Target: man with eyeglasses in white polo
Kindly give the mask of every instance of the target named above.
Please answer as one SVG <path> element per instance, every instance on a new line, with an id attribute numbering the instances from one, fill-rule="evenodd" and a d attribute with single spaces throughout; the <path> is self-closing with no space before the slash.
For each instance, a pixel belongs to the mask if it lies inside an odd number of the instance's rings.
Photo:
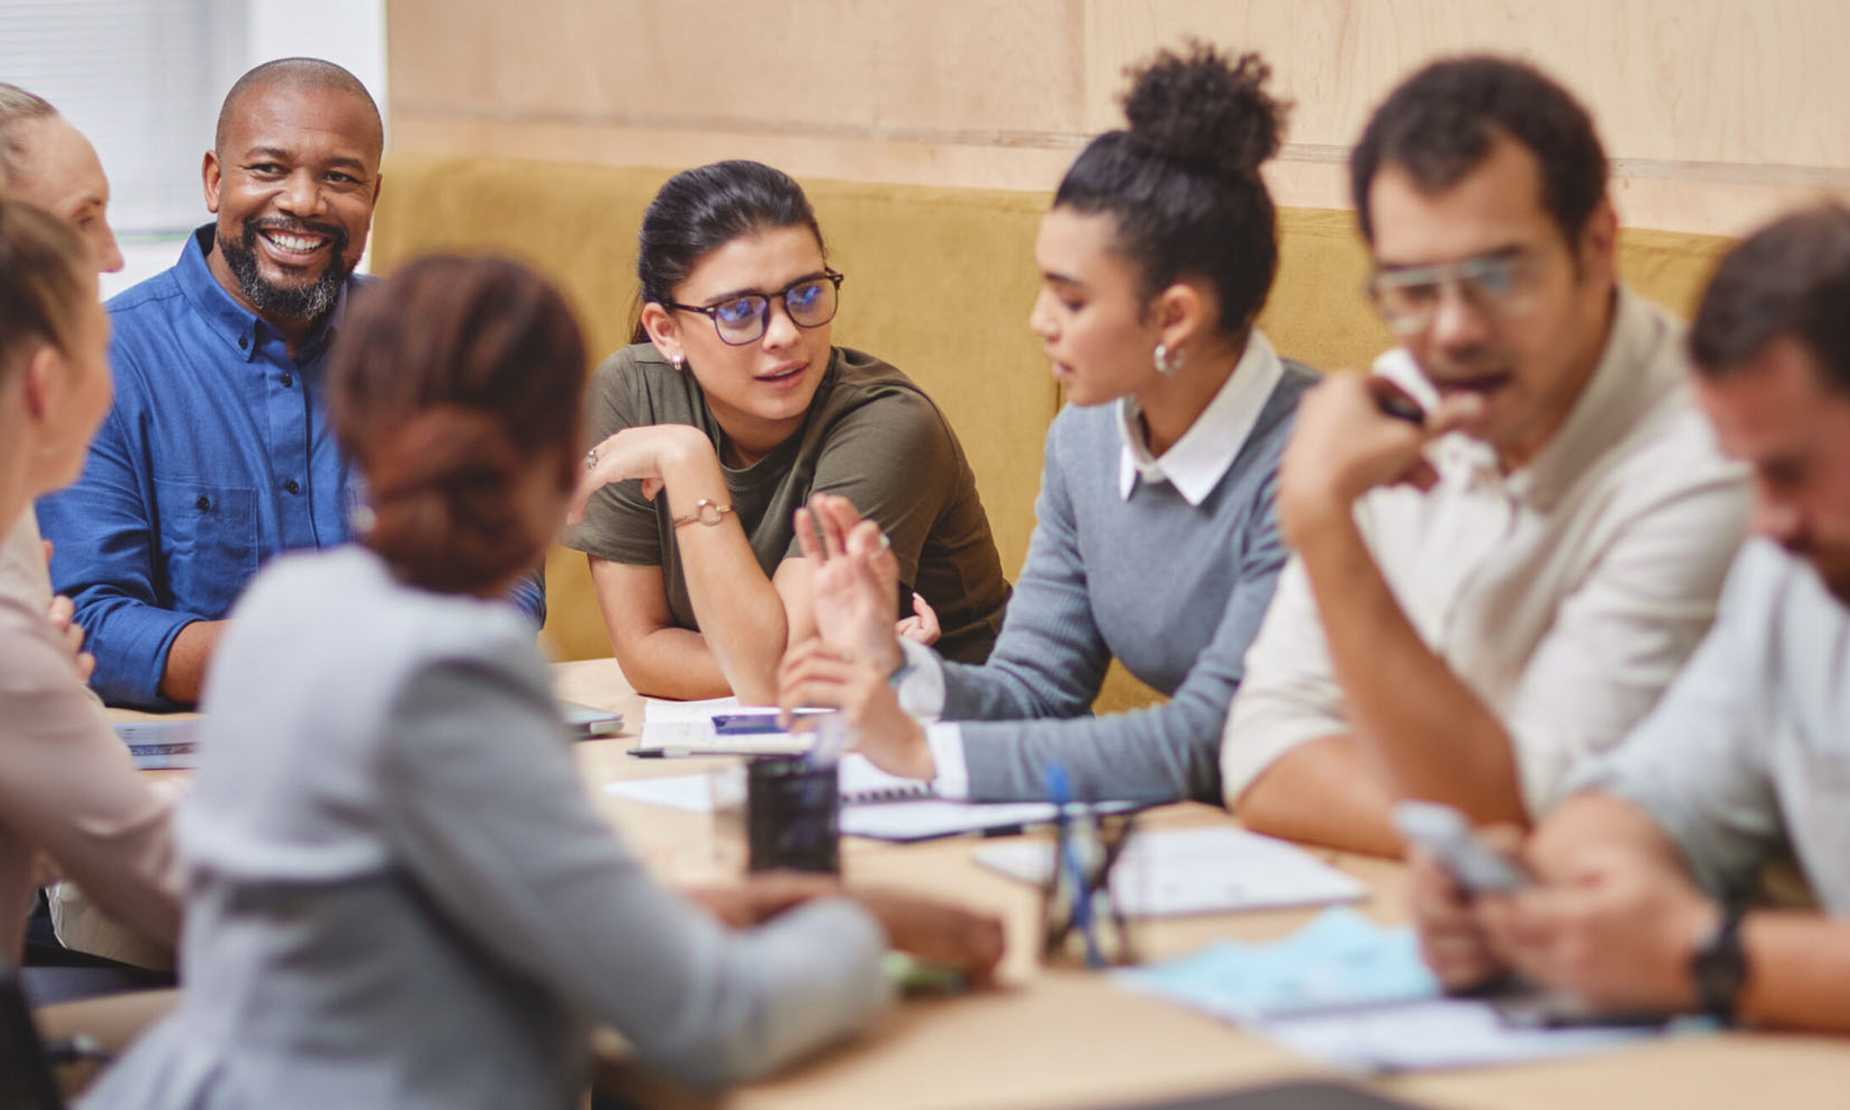
<path id="1" fill-rule="evenodd" d="M 1281 468 L 1277 510 L 1294 553 L 1254 646 L 1223 737 L 1223 774 L 1227 803 L 1252 829 L 1357 850 L 1397 855 L 1402 845 L 1388 818 L 1394 802 L 1412 797 L 1451 804 L 1477 823 L 1526 824 L 1555 800 L 1576 764 L 1619 743 L 1657 701 L 1712 623 L 1725 573 L 1744 536 L 1749 492 L 1743 471 L 1723 459 L 1690 394 L 1681 325 L 1622 287 L 1616 274 L 1617 219 L 1607 194 L 1607 162 L 1588 112 L 1555 81 L 1523 62 L 1479 56 L 1442 60 L 1412 75 L 1375 112 L 1350 160 L 1353 196 L 1376 265 L 1370 295 L 1403 344 L 1378 360 L 1375 375 L 1334 375 L 1306 396 Z"/>

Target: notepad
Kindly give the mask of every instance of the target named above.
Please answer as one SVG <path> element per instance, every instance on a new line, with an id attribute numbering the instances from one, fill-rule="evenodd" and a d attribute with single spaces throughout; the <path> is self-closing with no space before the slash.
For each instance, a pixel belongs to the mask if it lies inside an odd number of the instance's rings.
<path id="1" fill-rule="evenodd" d="M 1228 827 L 1148 830 L 1135 831 L 1112 872 L 1112 895 L 1123 913 L 1135 917 L 1156 917 L 1321 905 L 1361 900 L 1368 893 L 1362 883 L 1287 842 Z M 976 853 L 979 865 L 1039 886 L 1047 881 L 1052 865 L 1052 845 L 1030 842 L 992 846 Z"/>
<path id="2" fill-rule="evenodd" d="M 644 698 L 644 721 L 640 736 L 631 750 L 632 754 L 660 756 L 700 756 L 754 754 L 801 754 L 813 743 L 810 735 L 774 732 L 739 735 L 720 735 L 714 728 L 713 719 L 716 714 L 750 711 L 734 697 L 690 701 Z M 758 707 L 767 712 L 776 712 L 768 707 Z"/>
<path id="3" fill-rule="evenodd" d="M 197 767 L 197 743 L 200 721 L 196 716 L 169 720 L 153 719 L 119 723 L 114 726 L 115 732 L 128 748 L 137 770 L 193 769 Z"/>

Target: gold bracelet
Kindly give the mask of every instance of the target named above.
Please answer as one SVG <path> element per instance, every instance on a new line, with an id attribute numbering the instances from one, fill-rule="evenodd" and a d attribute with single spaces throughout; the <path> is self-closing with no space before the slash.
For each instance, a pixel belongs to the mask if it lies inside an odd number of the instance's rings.
<path id="1" fill-rule="evenodd" d="M 695 503 L 693 512 L 681 517 L 673 518 L 671 522 L 673 528 L 678 530 L 684 525 L 697 522 L 707 527 L 718 526 L 726 515 L 734 512 L 731 505 L 719 505 L 710 499 L 702 498 Z"/>

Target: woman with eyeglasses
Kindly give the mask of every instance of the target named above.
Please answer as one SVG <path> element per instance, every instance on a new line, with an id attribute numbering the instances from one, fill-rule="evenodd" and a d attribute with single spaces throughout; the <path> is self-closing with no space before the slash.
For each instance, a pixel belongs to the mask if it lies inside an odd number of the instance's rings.
<path id="1" fill-rule="evenodd" d="M 892 998 L 883 958 L 889 945 L 985 977 L 1002 955 L 1001 921 L 912 894 L 844 887 L 824 876 L 764 875 L 730 887 L 678 892 L 661 886 L 600 815 L 585 790 L 530 626 L 500 599 L 553 540 L 575 486 L 585 357 L 580 332 L 561 295 L 526 268 L 502 259 L 419 259 L 355 300 L 326 367 L 333 431 L 365 481 L 370 505 L 356 545 L 274 559 L 239 602 L 208 677 L 200 768 L 178 819 L 190 898 L 182 962 L 187 978 L 179 1006 L 104 1077 L 88 1107 L 439 1107 L 451 1110 L 581 1106 L 594 1025 L 615 1027 L 645 1061 L 693 1083 L 714 1084 L 750 1077 L 867 1026 Z"/>
<path id="2" fill-rule="evenodd" d="M 634 341 L 598 368 L 589 401 L 582 520 L 564 542 L 588 554 L 602 612 L 623 672 L 640 693 L 686 699 L 738 694 L 748 704 L 775 701 L 777 667 L 787 647 L 812 637 L 811 560 L 805 559 L 794 533 L 793 513 L 818 492 L 842 496 L 882 531 L 899 567 L 887 622 L 958 660 L 981 662 L 993 646 L 1009 591 L 968 461 L 941 411 L 903 373 L 877 357 L 832 344 L 831 328 L 845 276 L 829 268 L 820 227 L 800 186 L 781 171 L 750 161 L 726 161 L 684 171 L 665 183 L 644 214 L 639 243 L 640 319 Z"/>
<path id="3" fill-rule="evenodd" d="M 1129 127 L 1094 137 L 1065 175 L 1039 231 L 1035 257 L 1044 282 L 1029 319 L 1070 402 L 1049 429 L 1035 535 L 996 650 L 982 667 L 942 659 L 868 616 L 893 573 L 870 528 L 839 498 L 818 497 L 807 512 L 821 527 L 815 589 L 820 640 L 792 651 L 781 674 L 783 705 L 841 705 L 858 728 L 860 750 L 890 772 L 933 781 L 940 795 L 990 801 L 1046 798 L 1056 764 L 1076 798 L 1160 801 L 1189 798 L 1219 803 L 1219 744 L 1247 646 L 1257 633 L 1286 557 L 1273 512 L 1277 466 L 1300 398 L 1315 379 L 1279 357 L 1254 323 L 1272 283 L 1278 259 L 1274 208 L 1258 169 L 1279 147 L 1283 107 L 1263 90 L 1270 71 L 1255 54 L 1236 61 L 1198 43 L 1182 54 L 1162 52 L 1138 73 L 1124 103 Z M 1112 658 L 1171 699 L 1163 705 L 1101 718 L 1089 714 Z"/>

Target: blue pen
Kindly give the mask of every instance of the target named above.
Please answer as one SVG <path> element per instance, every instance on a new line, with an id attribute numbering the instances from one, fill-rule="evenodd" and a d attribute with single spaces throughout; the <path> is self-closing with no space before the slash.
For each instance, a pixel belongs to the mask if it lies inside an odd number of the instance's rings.
<path id="1" fill-rule="evenodd" d="M 1072 799 L 1070 782 L 1063 766 L 1055 763 L 1049 767 L 1046 774 L 1049 796 L 1057 811 L 1057 849 L 1060 855 L 1057 865 L 1066 871 L 1074 892 L 1072 925 L 1080 930 L 1089 967 L 1097 968 L 1106 966 L 1093 929 L 1092 895 L 1083 864 L 1078 855 L 1072 830 L 1076 827 L 1068 818 L 1068 807 Z"/>

